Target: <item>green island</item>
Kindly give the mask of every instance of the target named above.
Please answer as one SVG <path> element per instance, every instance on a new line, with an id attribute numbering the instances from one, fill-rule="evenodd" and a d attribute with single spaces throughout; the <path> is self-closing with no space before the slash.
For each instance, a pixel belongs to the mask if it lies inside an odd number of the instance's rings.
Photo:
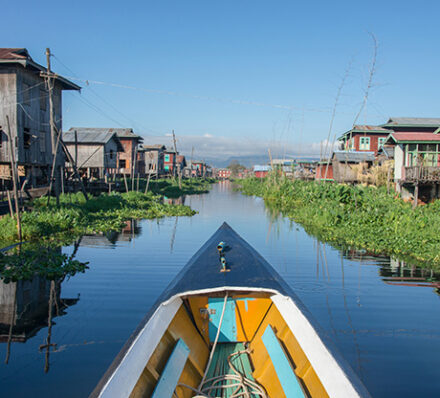
<path id="1" fill-rule="evenodd" d="M 48 205 L 46 197 L 35 199 L 29 203 L 29 210 L 21 213 L 22 235 L 24 241 L 47 240 L 63 241 L 67 244 L 75 238 L 84 234 L 102 233 L 120 230 L 124 225 L 124 221 L 131 219 L 150 219 L 168 216 L 191 216 L 197 213 L 189 207 L 179 204 L 164 203 L 164 198 L 176 198 L 184 195 L 205 193 L 209 191 L 211 184 L 216 180 L 210 179 L 193 179 L 183 180 L 181 188 L 175 180 L 166 179 L 149 182 L 148 192 L 144 194 L 147 181 L 142 179 L 139 184 L 139 191 L 132 191 L 121 193 L 117 192 L 91 197 L 86 201 L 82 193 L 66 194 L 60 195 L 60 205 L 56 206 L 56 199 L 51 197 Z M 0 248 L 18 242 L 16 220 L 7 214 L 0 219 L 0 228 L 2 232 L 0 239 Z"/>
<path id="2" fill-rule="evenodd" d="M 287 179 L 282 176 L 270 175 L 264 179 L 252 178 L 236 181 L 243 194 L 261 196 L 269 208 L 280 212 L 303 226 L 306 232 L 336 246 L 364 249 L 373 254 L 393 255 L 399 258 L 418 263 L 433 269 L 440 269 L 440 200 L 413 209 L 410 203 L 405 203 L 394 193 L 387 193 L 387 188 L 361 185 L 354 186 Z"/>

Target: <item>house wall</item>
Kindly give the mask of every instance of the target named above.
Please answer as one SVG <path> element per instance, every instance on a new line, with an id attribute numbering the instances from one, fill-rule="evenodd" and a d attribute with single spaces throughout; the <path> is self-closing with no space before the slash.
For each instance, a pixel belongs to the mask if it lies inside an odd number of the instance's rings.
<path id="1" fill-rule="evenodd" d="M 316 169 L 315 179 L 318 180 L 326 178 L 327 180 L 331 180 L 334 178 L 333 175 L 333 165 L 330 163 L 328 166 L 328 170 L 326 164 L 320 165 L 317 166 Z M 326 172 L 327 169 L 327 174 Z"/>
<path id="2" fill-rule="evenodd" d="M 357 180 L 357 173 L 351 169 L 352 164 L 343 162 L 340 162 L 334 159 L 333 162 L 333 172 L 334 180 L 338 182 L 352 182 Z"/>
<path id="3" fill-rule="evenodd" d="M 117 167 L 118 151 L 118 146 L 114 139 L 110 139 L 104 146 L 104 167 L 107 168 L 115 169 Z"/>
<path id="4" fill-rule="evenodd" d="M 52 161 L 52 142 L 50 134 L 50 115 L 48 91 L 42 78 L 38 75 L 26 69 L 20 69 L 17 78 L 17 100 L 19 104 L 17 108 L 17 128 L 19 136 L 18 145 L 19 158 L 18 159 L 19 163 L 30 163 L 40 165 L 51 165 Z M 53 105 L 55 126 L 57 130 L 61 132 L 61 99 L 62 91 L 60 85 L 55 83 L 53 91 Z M 57 159 L 59 165 L 64 164 L 64 158 L 62 154 L 61 148 L 59 148 Z M 26 147 L 25 129 L 31 136 L 28 147 Z M 32 87 L 27 90 L 26 87 Z"/>
<path id="5" fill-rule="evenodd" d="M 104 162 L 104 145 L 100 144 L 78 144 L 77 167 L 80 168 L 101 168 L 105 167 Z M 67 147 L 74 160 L 75 158 L 75 144 L 66 144 Z"/>
<path id="6" fill-rule="evenodd" d="M 145 171 L 146 175 L 151 173 L 156 174 L 156 172 L 160 175 L 163 171 L 163 152 L 161 151 L 155 150 L 152 150 L 148 151 L 144 151 Z"/>
<path id="7" fill-rule="evenodd" d="M 404 164 L 404 150 L 403 145 L 397 145 L 395 146 L 394 155 L 394 163 L 395 161 L 394 170 L 394 180 L 397 181 L 401 179 L 402 179 L 402 171 Z"/>
<path id="8" fill-rule="evenodd" d="M 1 133 L 0 159 L 0 163 L 10 162 L 8 137 L 7 136 L 8 127 L 6 117 L 7 115 L 9 117 L 11 133 L 14 140 L 17 135 L 17 125 L 16 120 L 17 116 L 16 93 L 17 90 L 16 85 L 17 77 L 15 69 L 0 69 L 0 124 L 2 132 Z"/>
<path id="9" fill-rule="evenodd" d="M 52 165 L 52 147 L 49 122 L 49 99 L 44 79 L 40 77 L 38 73 L 22 67 L 12 66 L 0 66 L 0 124 L 4 132 L 1 137 L 0 162 L 4 165 L 0 172 L 0 178 L 5 178 L 9 171 L 10 153 L 6 132 L 8 128 L 6 118 L 8 114 L 11 134 L 15 145 L 15 158 L 19 165 L 19 177 L 32 177 L 28 187 L 47 182 L 48 167 Z M 55 126 L 58 131 L 62 130 L 61 116 L 62 108 L 62 86 L 55 81 L 53 92 L 53 103 Z M 57 165 L 64 166 L 64 157 L 60 146 L 57 158 Z"/>
<path id="10" fill-rule="evenodd" d="M 131 174 L 132 170 L 132 164 L 134 157 L 134 153 L 136 142 L 138 142 L 131 138 L 118 137 L 123 147 L 124 151 L 119 153 L 119 160 L 125 160 L 125 168 L 120 167 L 118 163 L 118 168 L 120 173 L 129 174 Z M 137 170 L 135 170 L 136 174 Z"/>
<path id="11" fill-rule="evenodd" d="M 266 171 L 255 171 L 254 174 L 255 172 L 255 177 L 259 178 L 263 178 L 267 176 L 268 172 Z"/>
<path id="12" fill-rule="evenodd" d="M 356 151 L 361 151 L 365 152 L 366 151 L 378 153 L 377 152 L 379 149 L 379 143 L 378 145 L 379 139 L 380 137 L 385 138 L 389 135 L 387 134 L 370 134 L 358 133 L 353 136 L 354 142 L 354 146 Z M 362 149 L 360 149 L 360 141 L 361 137 L 369 137 L 370 139 L 370 149 L 366 150 Z"/>

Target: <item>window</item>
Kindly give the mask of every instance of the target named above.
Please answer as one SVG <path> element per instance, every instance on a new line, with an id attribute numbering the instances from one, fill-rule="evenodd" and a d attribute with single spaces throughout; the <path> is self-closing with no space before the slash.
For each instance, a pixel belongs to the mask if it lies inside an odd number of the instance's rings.
<path id="1" fill-rule="evenodd" d="M 114 153 L 114 152 L 111 148 L 110 151 L 109 155 L 110 159 L 113 159 Z"/>
<path id="2" fill-rule="evenodd" d="M 165 165 L 164 168 L 164 170 L 169 171 L 169 165 Z"/>
<path id="3" fill-rule="evenodd" d="M 164 158 L 165 162 L 169 162 L 170 160 L 170 155 L 166 154 Z"/>
<path id="4" fill-rule="evenodd" d="M 378 149 L 379 149 L 384 145 L 386 138 L 387 137 L 379 137 L 378 142 Z"/>
<path id="5" fill-rule="evenodd" d="M 126 168 L 126 160 L 124 159 L 120 159 L 119 162 L 119 167 L 122 168 Z"/>
<path id="6" fill-rule="evenodd" d="M 406 146 L 407 158 L 407 162 L 406 166 L 412 167 L 416 166 L 429 167 L 437 167 L 439 164 L 439 149 L 437 144 L 410 144 Z"/>
<path id="7" fill-rule="evenodd" d="M 31 138 L 30 129 L 28 128 L 24 128 L 23 141 L 24 149 L 29 149 L 31 145 Z"/>
<path id="8" fill-rule="evenodd" d="M 370 148 L 370 137 L 360 137 L 360 142 L 359 149 L 362 150 L 369 150 Z"/>

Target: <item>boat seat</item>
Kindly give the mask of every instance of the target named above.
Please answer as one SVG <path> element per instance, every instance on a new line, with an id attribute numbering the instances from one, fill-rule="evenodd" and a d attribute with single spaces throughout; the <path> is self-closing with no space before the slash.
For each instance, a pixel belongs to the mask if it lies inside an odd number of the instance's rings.
<path id="1" fill-rule="evenodd" d="M 270 323 L 262 336 L 262 340 L 271 360 L 278 378 L 285 394 L 286 398 L 305 398 L 306 396 L 300 383 L 292 367 L 291 363 L 285 353 L 283 348 L 275 334 Z"/>
<path id="2" fill-rule="evenodd" d="M 210 378 L 227 375 L 233 375 L 235 374 L 228 364 L 227 358 L 232 353 L 245 350 L 245 347 L 243 343 L 219 343 L 216 347 L 210 367 L 208 370 L 206 380 L 209 381 Z M 242 352 L 242 354 L 231 357 L 231 362 L 236 369 L 243 375 L 250 380 L 254 380 L 252 374 L 252 370 L 248 354 Z M 225 389 L 219 388 L 210 392 L 210 396 L 226 398 L 231 396 L 234 392 L 234 388 Z M 235 382 L 231 380 L 226 380 L 215 385 L 223 385 L 234 384 Z M 211 385 L 208 381 L 205 386 Z"/>
<path id="3" fill-rule="evenodd" d="M 152 394 L 151 398 L 158 398 L 171 397 L 175 389 L 180 378 L 186 362 L 188 358 L 190 351 L 188 347 L 182 339 L 179 339 L 176 344 L 169 358 Z"/>

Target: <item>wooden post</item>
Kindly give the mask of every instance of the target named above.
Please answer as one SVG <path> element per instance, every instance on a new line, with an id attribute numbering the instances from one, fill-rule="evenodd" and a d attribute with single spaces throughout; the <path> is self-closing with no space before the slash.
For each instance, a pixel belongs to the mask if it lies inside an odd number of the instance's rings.
<path id="1" fill-rule="evenodd" d="M 57 135 L 54 119 L 53 98 L 53 76 L 52 76 L 50 60 L 51 53 L 49 48 L 46 48 L 47 74 L 45 74 L 49 95 L 49 109 L 50 125 L 52 148 L 52 154 L 54 158 L 52 167 L 56 169 L 57 167 L 57 163 L 56 161 L 58 149 L 58 144 L 60 132 L 59 131 Z M 51 174 L 51 184 L 55 175 L 55 193 L 57 201 L 57 205 L 59 205 L 59 191 L 58 178 L 59 174 L 55 174 L 54 169 Z M 50 190 L 49 195 L 50 197 Z"/>
<path id="2" fill-rule="evenodd" d="M 10 129 L 9 115 L 6 115 L 9 145 L 8 145 L 10 153 L 11 161 L 11 169 L 12 173 L 13 185 L 15 204 L 17 220 L 17 228 L 18 236 L 20 243 L 22 240 L 21 221 L 20 217 L 19 202 L 17 186 L 18 182 L 17 169 L 14 152 L 12 136 Z"/>
<path id="3" fill-rule="evenodd" d="M 126 191 L 127 193 L 129 192 L 128 185 L 126 177 L 126 175 L 124 172 L 123 175 Z"/>
<path id="4" fill-rule="evenodd" d="M 175 162 L 175 166 L 177 169 L 178 179 L 179 189 L 182 189 L 181 175 L 181 171 L 180 164 L 178 167 L 177 162 L 177 151 L 176 140 L 174 130 L 172 130 L 173 139 L 175 155 L 174 158 Z M 173 174 L 175 175 L 175 171 Z"/>
<path id="5" fill-rule="evenodd" d="M 151 173 L 149 173 L 147 179 L 146 187 L 144 193 L 146 194 L 148 191 L 150 181 L 151 175 Z"/>
<path id="6" fill-rule="evenodd" d="M 137 173 L 137 186 L 136 191 L 139 192 L 139 173 Z"/>
<path id="7" fill-rule="evenodd" d="M 8 202 L 11 218 L 14 218 L 12 203 L 11 199 L 10 192 L 11 191 L 7 190 L 7 196 Z"/>
<path id="8" fill-rule="evenodd" d="M 61 138 L 61 144 L 68 159 L 68 160 L 70 164 L 71 162 L 74 173 L 78 179 L 81 187 L 81 189 L 86 200 L 88 202 L 88 198 L 87 194 L 86 189 L 80 176 L 77 168 L 77 164 L 72 157 L 67 147 Z"/>
<path id="9" fill-rule="evenodd" d="M 60 167 L 60 171 L 61 183 L 61 191 L 63 195 L 64 193 L 64 168 L 62 167 Z"/>

